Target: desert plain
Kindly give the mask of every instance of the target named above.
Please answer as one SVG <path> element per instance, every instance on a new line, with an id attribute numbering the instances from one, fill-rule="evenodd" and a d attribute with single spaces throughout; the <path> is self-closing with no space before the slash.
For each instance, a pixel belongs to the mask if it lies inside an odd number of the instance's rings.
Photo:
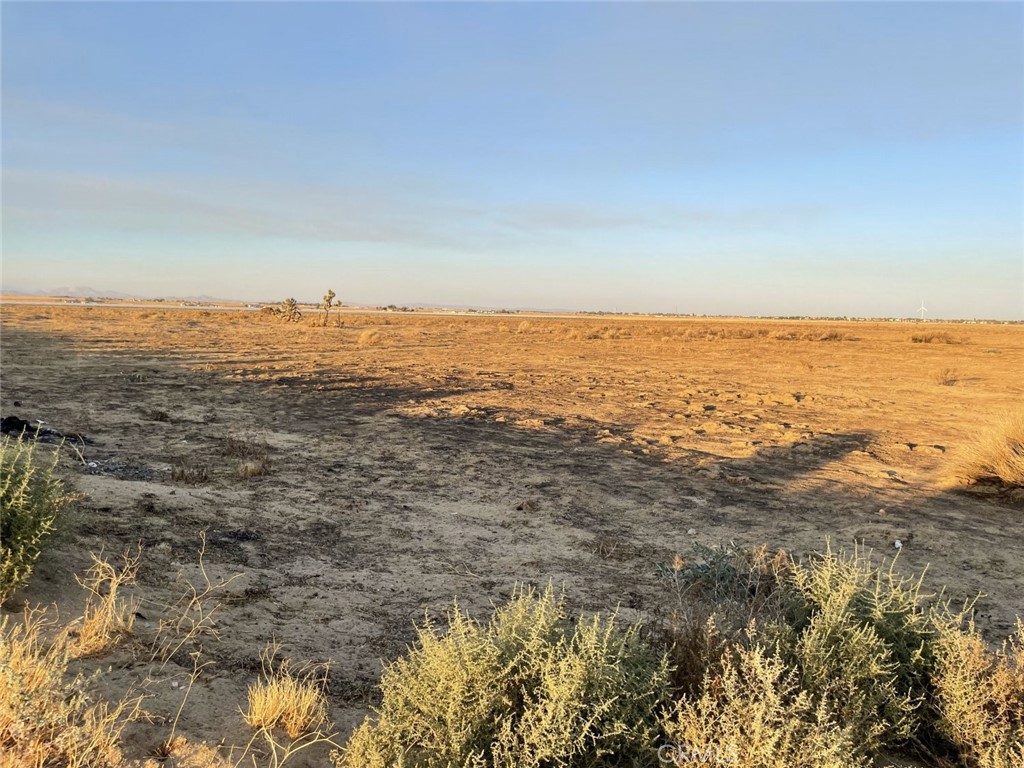
<path id="1" fill-rule="evenodd" d="M 204 668 L 179 715 L 178 732 L 196 740 L 242 742 L 246 686 L 258 675 L 260 648 L 273 639 L 290 658 L 331 663 L 326 686 L 339 742 L 371 711 L 382 664 L 403 654 L 427 615 L 440 623 L 456 597 L 461 610 L 483 618 L 519 584 L 564 586 L 571 607 L 582 612 L 617 609 L 628 621 L 656 621 L 668 599 L 657 566 L 700 545 L 766 545 L 794 553 L 863 547 L 911 575 L 925 570 L 924 587 L 959 602 L 976 597 L 976 624 L 993 641 L 1006 637 L 1024 608 L 1024 506 L 1020 497 L 962 486 L 957 477 L 959 459 L 974 439 L 1024 404 L 1024 325 L 573 316 L 337 312 L 320 328 L 312 311 L 295 324 L 256 312 L 186 308 L 49 306 L 3 303 L 0 410 L 92 441 L 60 456 L 59 475 L 80 497 L 25 588 L 3 610 L 18 613 L 27 604 L 54 604 L 71 616 L 85 599 L 74 578 L 90 565 L 90 551 L 111 555 L 142 545 L 137 591 L 153 604 L 174 602 L 185 580 L 198 578 L 198 550 L 205 535 L 204 568 L 213 581 L 225 581 Z M 106 670 L 97 683 L 113 696 L 150 677 L 144 720 L 125 732 L 139 758 L 153 751 L 180 706 L 191 667 L 181 658 L 155 673 L 145 656 L 125 649 L 80 664 L 83 671 Z M 136 621 L 141 632 L 155 619 L 142 607 Z"/>

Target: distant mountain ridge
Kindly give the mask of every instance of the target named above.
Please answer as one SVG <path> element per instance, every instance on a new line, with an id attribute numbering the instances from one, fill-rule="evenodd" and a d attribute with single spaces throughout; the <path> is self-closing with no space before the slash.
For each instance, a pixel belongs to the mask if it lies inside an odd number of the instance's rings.
<path id="1" fill-rule="evenodd" d="M 1 292 L 8 295 L 27 296 L 45 296 L 75 298 L 101 298 L 125 300 L 135 300 L 152 301 L 156 300 L 173 301 L 185 301 L 211 303 L 238 302 L 243 300 L 206 295 L 192 296 L 163 296 L 155 297 L 100 289 L 89 286 L 82 286 L 70 287 L 64 286 L 38 291 L 28 291 L 10 288 L 5 286 Z"/>

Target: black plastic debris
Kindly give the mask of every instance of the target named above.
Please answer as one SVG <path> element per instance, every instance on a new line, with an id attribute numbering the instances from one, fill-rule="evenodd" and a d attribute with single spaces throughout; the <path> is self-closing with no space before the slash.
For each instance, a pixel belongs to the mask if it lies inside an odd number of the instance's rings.
<path id="1" fill-rule="evenodd" d="M 79 433 L 71 432 L 64 432 L 43 426 L 41 422 L 29 422 L 15 415 L 9 415 L 0 419 L 0 433 L 23 437 L 29 437 L 43 442 L 58 443 L 65 441 L 73 441 L 84 445 L 93 444 L 92 440 Z"/>

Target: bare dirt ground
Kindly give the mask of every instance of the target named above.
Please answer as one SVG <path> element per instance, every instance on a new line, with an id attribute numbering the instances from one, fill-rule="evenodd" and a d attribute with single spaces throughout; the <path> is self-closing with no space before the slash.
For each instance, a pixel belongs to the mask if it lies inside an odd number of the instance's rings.
<path id="1" fill-rule="evenodd" d="M 655 615 L 667 601 L 655 567 L 693 544 L 767 544 L 800 553 L 858 543 L 892 555 L 897 538 L 905 543 L 897 567 L 911 574 L 929 565 L 925 584 L 958 600 L 981 593 L 977 623 L 993 641 L 1006 635 L 1024 606 L 1024 511 L 1019 501 L 958 491 L 947 483 L 958 451 L 980 430 L 1024 403 L 1024 326 L 683 320 L 646 318 L 444 317 L 344 314 L 340 328 L 287 324 L 249 312 L 6 305 L 2 307 L 1 411 L 92 437 L 82 462 L 66 451 L 60 473 L 86 496 L 15 602 L 58 603 L 66 614 L 81 608 L 74 576 L 88 566 L 88 551 L 114 553 L 141 542 L 145 552 L 139 592 L 171 600 L 178 572 L 195 575 L 199 531 L 208 531 L 207 566 L 214 577 L 243 574 L 228 586 L 219 620 L 221 639 L 206 648 L 213 661 L 192 692 L 177 730 L 196 739 L 245 741 L 239 708 L 258 669 L 259 649 L 274 637 L 294 659 L 333 660 L 329 680 L 332 714 L 342 737 L 369 712 L 382 663 L 403 653 L 425 611 L 441 617 L 455 596 L 468 612 L 482 617 L 518 583 L 566 585 L 571 603 L 580 610 L 621 608 L 630 620 Z M 124 654 L 100 660 L 111 690 L 146 675 L 145 662 Z M 173 716 L 183 689 L 158 683 L 146 706 L 157 718 Z M 267 444 L 270 471 L 246 478 L 237 446 Z M 129 733 L 140 755 L 151 749 L 166 730 L 141 724 Z M 915 333 L 945 333 L 955 343 L 912 343 Z"/>

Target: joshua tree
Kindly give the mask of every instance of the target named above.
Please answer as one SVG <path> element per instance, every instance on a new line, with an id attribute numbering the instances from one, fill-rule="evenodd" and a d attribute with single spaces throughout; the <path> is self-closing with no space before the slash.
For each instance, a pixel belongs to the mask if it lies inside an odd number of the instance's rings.
<path id="1" fill-rule="evenodd" d="M 281 302 L 279 313 L 283 320 L 290 322 L 298 322 L 301 318 L 301 312 L 298 308 L 298 304 L 294 298 L 288 298 Z"/>
<path id="2" fill-rule="evenodd" d="M 323 298 L 321 308 L 323 311 L 322 326 L 327 328 L 330 313 L 336 294 L 332 289 L 329 289 L 327 293 Z"/>

